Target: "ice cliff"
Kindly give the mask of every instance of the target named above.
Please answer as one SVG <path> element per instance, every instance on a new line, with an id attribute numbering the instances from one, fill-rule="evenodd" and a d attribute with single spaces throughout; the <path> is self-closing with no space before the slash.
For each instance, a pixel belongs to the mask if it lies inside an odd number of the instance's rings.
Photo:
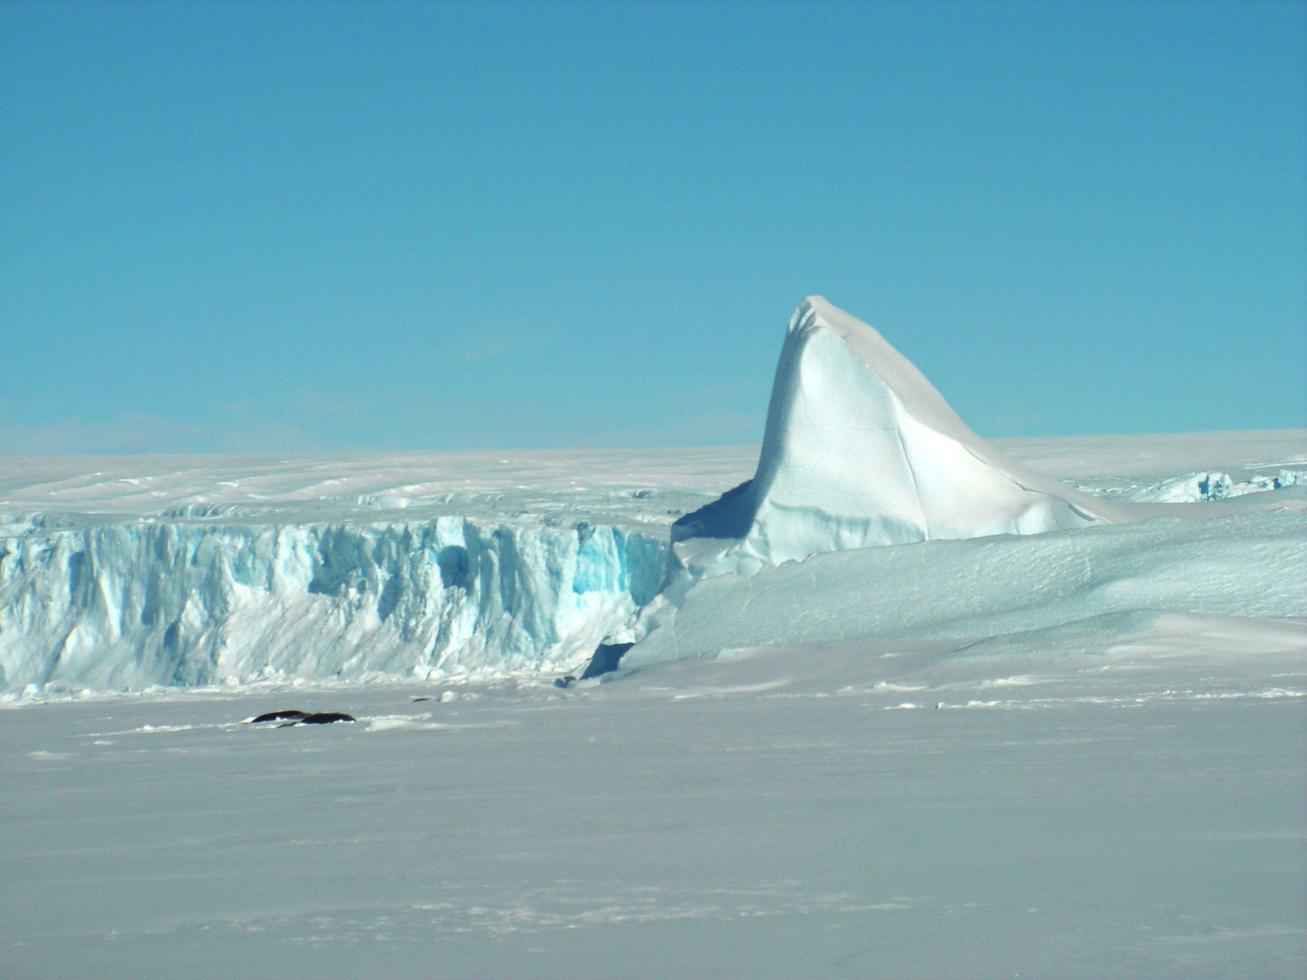
<path id="1" fill-rule="evenodd" d="M 803 300 L 792 315 L 775 376 L 762 448 L 754 478 L 674 525 L 678 540 L 701 539 L 678 549 L 698 574 L 739 573 L 824 552 L 930 540 L 1031 533 L 1130 519 L 1121 506 L 1075 491 L 1008 458 L 968 429 L 924 376 L 875 330 L 818 296 Z M 725 548 L 703 543 L 703 539 L 734 541 Z"/>
<path id="2" fill-rule="evenodd" d="M 60 528 L 38 516 L 14 520 L 0 532 L 0 689 L 44 688 L 141 689 L 152 685 L 185 686 L 275 678 L 351 679 L 567 666 L 586 656 L 607 632 L 657 593 L 667 564 L 666 535 L 584 524 L 563 528 L 529 521 L 482 525 L 456 516 L 416 522 L 280 525 L 207 522 L 201 519 L 74 521 Z"/>

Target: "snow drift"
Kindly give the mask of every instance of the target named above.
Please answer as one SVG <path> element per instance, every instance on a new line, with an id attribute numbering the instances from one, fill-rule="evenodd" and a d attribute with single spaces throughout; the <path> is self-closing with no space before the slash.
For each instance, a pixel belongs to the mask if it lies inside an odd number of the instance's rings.
<path id="1" fill-rule="evenodd" d="M 737 539 L 725 550 L 702 546 L 680 548 L 689 565 L 702 574 L 745 572 L 818 553 L 929 540 L 1034 533 L 1132 518 L 1121 506 L 1081 493 L 1012 461 L 967 428 L 927 379 L 875 330 L 818 296 L 803 299 L 792 315 L 775 376 L 761 453 L 754 478 L 705 508 L 676 522 L 676 538 Z"/>

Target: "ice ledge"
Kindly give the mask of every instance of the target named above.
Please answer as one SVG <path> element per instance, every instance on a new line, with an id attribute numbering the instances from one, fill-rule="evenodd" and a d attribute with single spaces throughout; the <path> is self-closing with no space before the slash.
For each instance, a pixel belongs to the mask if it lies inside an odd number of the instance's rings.
<path id="1" fill-rule="evenodd" d="M 438 676 L 471 672 L 571 667 L 655 595 L 663 582 L 669 549 L 664 536 L 581 522 L 572 527 L 525 523 L 483 524 L 450 515 L 432 521 L 285 525 L 118 521 L 80 527 L 33 528 L 0 539 L 0 691 L 93 689 L 105 691 L 281 680 L 335 681 Z"/>

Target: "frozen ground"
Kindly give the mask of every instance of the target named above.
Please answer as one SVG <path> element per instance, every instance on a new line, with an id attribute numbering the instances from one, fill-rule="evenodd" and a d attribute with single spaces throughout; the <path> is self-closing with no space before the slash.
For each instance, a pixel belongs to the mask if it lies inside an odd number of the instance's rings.
<path id="1" fill-rule="evenodd" d="M 3 765 L 0 972 L 9 977 L 370 975 L 441 976 L 1299 976 L 1307 954 L 1306 667 L 1295 627 L 1174 622 L 1169 645 L 1075 657 L 1009 674 L 1009 664 L 958 667 L 930 649 L 779 651 L 723 662 L 669 664 L 568 691 L 526 679 L 457 688 L 458 700 L 413 702 L 414 687 L 185 693 L 22 707 L 0 712 Z M 257 711 L 293 706 L 355 712 L 357 725 L 269 730 L 240 723 Z"/>
<path id="2" fill-rule="evenodd" d="M 411 976 L 1009 976 L 1300 976 L 1307 965 L 1307 533 L 1303 490 L 1278 475 L 1307 469 L 1304 432 L 1006 441 L 1005 453 L 1089 492 L 1136 501 L 1176 499 L 1177 487 L 1246 487 L 1211 520 L 1171 520 L 828 554 L 740 579 L 708 579 L 618 675 L 559 690 L 550 674 L 402 669 L 368 683 L 213 675 L 208 686 L 109 696 L 58 682 L 0 701 L 0 974 L 7 976 L 272 976 L 304 971 Z M 757 450 L 689 452 L 504 454 L 306 460 L 9 460 L 0 465 L 0 504 L 25 548 L 51 541 L 48 580 L 69 596 L 68 543 L 165 526 L 168 535 L 300 535 L 299 526 L 355 529 L 363 537 L 460 514 L 514 539 L 557 532 L 576 544 L 569 572 L 540 586 L 595 581 L 576 524 L 665 537 L 670 521 L 749 475 Z M 362 578 L 338 594 L 310 593 L 351 629 L 385 629 L 369 618 L 383 588 Z M 278 707 L 351 711 L 358 724 L 258 729 L 241 720 Z M 131 594 L 132 566 L 109 563 L 97 581 Z M 253 603 L 259 590 L 236 581 L 230 596 Z M 67 623 L 98 615 L 93 595 Z M 684 660 L 662 660 L 672 638 Z"/>

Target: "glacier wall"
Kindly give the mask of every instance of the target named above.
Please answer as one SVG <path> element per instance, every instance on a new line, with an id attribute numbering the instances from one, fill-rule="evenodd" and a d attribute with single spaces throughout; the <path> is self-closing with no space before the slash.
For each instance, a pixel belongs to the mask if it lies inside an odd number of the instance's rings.
<path id="1" fill-rule="evenodd" d="M 408 522 L 270 525 L 210 522 L 189 519 L 88 523 L 35 516 L 0 522 L 0 690 L 83 688 L 102 690 L 214 684 L 284 678 L 356 680 L 576 666 L 607 633 L 658 592 L 670 551 L 665 533 L 642 533 L 611 526 L 479 523 L 453 516 Z"/>

